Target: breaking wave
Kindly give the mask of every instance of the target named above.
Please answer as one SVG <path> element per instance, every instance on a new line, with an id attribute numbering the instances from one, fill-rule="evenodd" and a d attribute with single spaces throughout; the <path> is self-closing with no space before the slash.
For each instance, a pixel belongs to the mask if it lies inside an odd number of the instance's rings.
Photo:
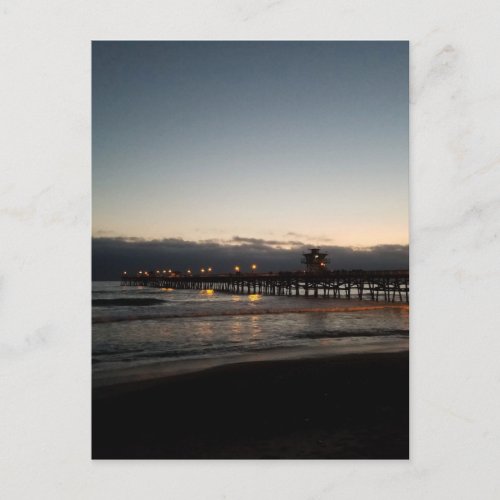
<path id="1" fill-rule="evenodd" d="M 126 306 L 147 306 L 163 304 L 168 301 L 159 299 L 151 298 L 118 298 L 116 299 L 92 299 L 92 305 L 95 306 L 103 307 Z"/>
<path id="2" fill-rule="evenodd" d="M 336 332 L 328 331 L 304 333 L 290 336 L 287 342 L 283 342 L 279 345 L 275 345 L 271 342 L 267 343 L 252 344 L 242 345 L 238 343 L 232 345 L 228 343 L 218 345 L 188 346 L 163 350 L 155 350 L 151 351 L 143 350 L 120 349 L 115 351 L 110 351 L 102 350 L 93 352 L 93 362 L 98 363 L 109 355 L 122 362 L 128 362 L 151 359 L 178 358 L 192 358 L 209 356 L 214 354 L 221 355 L 226 355 L 238 353 L 247 353 L 276 350 L 286 347 L 304 347 L 303 342 L 296 342 L 302 339 L 314 339 L 318 340 L 326 338 L 337 339 L 343 339 L 365 337 L 408 337 L 408 330 L 384 330 L 372 331 L 340 331 Z"/>
<path id="3" fill-rule="evenodd" d="M 382 305 L 358 306 L 337 306 L 333 307 L 280 309 L 275 308 L 269 309 L 260 309 L 229 311 L 192 311 L 180 313 L 164 313 L 139 315 L 113 316 L 93 318 L 93 323 L 106 323 L 148 320 L 190 318 L 218 317 L 239 316 L 272 315 L 295 314 L 318 313 L 339 313 L 394 309 L 408 309 L 408 305 L 397 304 L 393 305 L 386 304 Z M 129 300 L 134 301 L 139 300 L 144 301 L 157 299 L 116 299 L 119 300 Z M 157 300 L 158 304 L 163 301 Z M 133 305 L 130 302 L 126 305 Z M 150 305 L 148 304 L 138 304 L 141 305 Z"/>
<path id="4" fill-rule="evenodd" d="M 409 330 L 359 330 L 357 331 L 351 331 L 347 332 L 337 331 L 307 332 L 294 335 L 294 338 L 303 339 L 312 339 L 335 338 L 360 337 L 370 337 L 393 336 L 397 335 L 404 336 L 409 336 Z"/>

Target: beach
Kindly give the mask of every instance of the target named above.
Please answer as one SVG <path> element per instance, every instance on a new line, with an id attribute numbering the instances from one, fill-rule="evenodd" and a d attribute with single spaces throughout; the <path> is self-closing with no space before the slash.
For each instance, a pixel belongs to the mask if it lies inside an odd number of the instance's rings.
<path id="1" fill-rule="evenodd" d="M 92 457 L 96 459 L 409 459 L 409 355 L 407 351 L 387 353 L 350 354 L 303 359 L 235 363 L 186 374 L 174 375 L 94 388 L 92 411 Z"/>

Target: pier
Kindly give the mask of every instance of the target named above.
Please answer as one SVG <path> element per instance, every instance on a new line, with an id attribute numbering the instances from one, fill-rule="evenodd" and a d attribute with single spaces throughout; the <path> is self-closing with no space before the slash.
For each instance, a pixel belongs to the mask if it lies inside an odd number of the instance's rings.
<path id="1" fill-rule="evenodd" d="M 296 296 L 321 298 L 366 300 L 394 302 L 409 302 L 409 271 L 340 271 L 328 271 L 320 274 L 304 272 L 287 272 L 259 274 L 255 273 L 245 273 L 182 276 L 176 275 L 162 275 L 158 272 L 133 276 L 121 275 L 121 285 L 179 289 L 202 290 L 212 290 L 218 292 L 233 294 L 256 294 L 280 296 Z"/>

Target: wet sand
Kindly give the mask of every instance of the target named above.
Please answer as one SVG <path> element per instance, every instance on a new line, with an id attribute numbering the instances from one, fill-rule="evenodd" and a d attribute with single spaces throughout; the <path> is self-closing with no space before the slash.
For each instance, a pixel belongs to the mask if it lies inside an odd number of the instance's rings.
<path id="1" fill-rule="evenodd" d="M 409 352 L 348 355 L 311 359 L 253 362 L 228 365 L 193 373 L 107 387 L 95 388 L 93 392 L 92 453 L 94 459 L 385 459 L 408 459 L 409 453 Z"/>

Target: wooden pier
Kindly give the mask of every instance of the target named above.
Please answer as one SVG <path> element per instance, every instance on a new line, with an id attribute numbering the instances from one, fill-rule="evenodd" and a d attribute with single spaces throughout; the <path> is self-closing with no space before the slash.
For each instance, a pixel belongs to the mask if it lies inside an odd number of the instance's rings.
<path id="1" fill-rule="evenodd" d="M 320 297 L 338 299 L 349 299 L 397 302 L 409 302 L 409 271 L 333 271 L 320 274 L 311 274 L 302 272 L 267 274 L 240 274 L 181 276 L 165 276 L 155 274 L 131 276 L 123 275 L 120 283 L 125 286 L 145 286 L 163 288 L 202 290 L 213 290 L 219 292 L 234 294 L 256 294 L 284 296 Z"/>

